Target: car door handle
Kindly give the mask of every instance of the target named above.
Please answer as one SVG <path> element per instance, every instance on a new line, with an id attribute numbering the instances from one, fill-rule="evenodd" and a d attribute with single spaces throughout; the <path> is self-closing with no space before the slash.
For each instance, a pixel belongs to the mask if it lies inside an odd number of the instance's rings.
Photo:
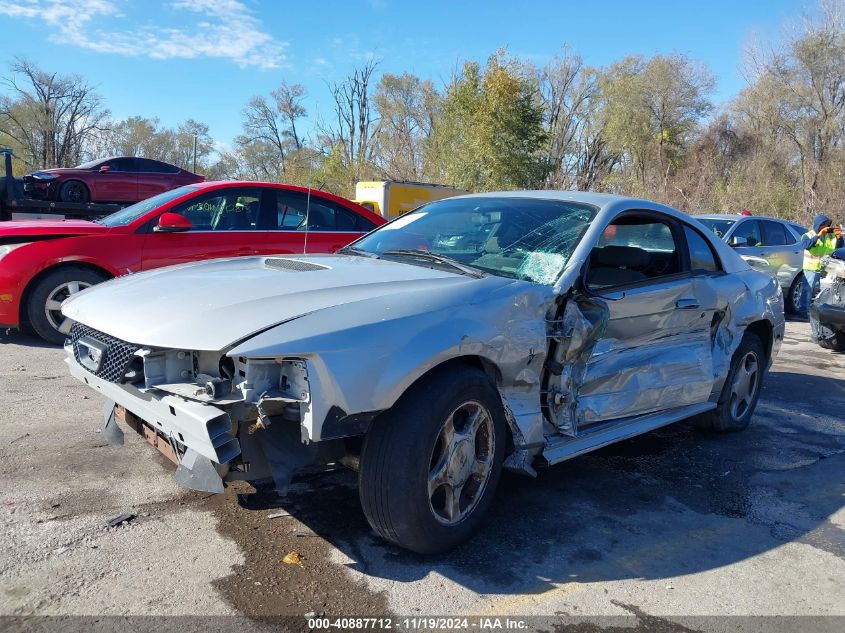
<path id="1" fill-rule="evenodd" d="M 686 310 L 692 310 L 700 308 L 700 302 L 696 299 L 679 299 L 675 304 L 677 309 Z"/>

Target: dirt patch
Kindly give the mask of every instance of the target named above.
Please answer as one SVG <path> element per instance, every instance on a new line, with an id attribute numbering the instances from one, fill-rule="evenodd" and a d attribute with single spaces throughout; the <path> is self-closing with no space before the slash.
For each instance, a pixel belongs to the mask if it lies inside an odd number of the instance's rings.
<path id="1" fill-rule="evenodd" d="M 313 614 L 340 617 L 356 615 L 390 616 L 385 593 L 370 591 L 363 583 L 352 580 L 342 567 L 330 560 L 330 554 L 340 538 L 350 543 L 371 532 L 359 506 L 356 491 L 347 485 L 339 485 L 332 476 L 323 476 L 293 486 L 290 494 L 281 501 L 269 490 L 258 490 L 243 482 L 234 483 L 225 493 L 207 499 L 204 506 L 216 515 L 219 534 L 238 543 L 245 555 L 245 564 L 236 567 L 234 573 L 213 584 L 240 613 L 261 619 L 277 616 L 303 616 Z M 282 558 L 294 551 L 303 558 L 300 564 L 285 563 Z M 267 518 L 281 511 L 289 512 L 290 516 Z"/>

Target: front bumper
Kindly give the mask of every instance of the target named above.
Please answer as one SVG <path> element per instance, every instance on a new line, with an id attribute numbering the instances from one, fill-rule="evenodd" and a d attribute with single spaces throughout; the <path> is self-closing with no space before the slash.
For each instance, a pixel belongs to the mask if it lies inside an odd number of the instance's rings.
<path id="1" fill-rule="evenodd" d="M 24 176 L 23 181 L 23 186 L 24 194 L 28 197 L 37 199 L 50 200 L 54 198 L 56 189 L 56 183 L 55 179 L 47 180 L 36 179 Z"/>
<path id="2" fill-rule="evenodd" d="M 827 304 L 822 304 L 813 306 L 814 316 L 818 322 L 833 329 L 841 330 L 845 329 L 845 306 L 839 306 Z"/>
<path id="3" fill-rule="evenodd" d="M 236 429 L 228 413 L 214 406 L 183 399 L 177 396 L 151 390 L 142 391 L 131 385 L 109 382 L 94 375 L 81 366 L 74 357 L 73 350 L 67 347 L 66 351 L 68 355 L 65 360 L 72 375 L 101 393 L 109 400 L 114 402 L 143 420 L 177 447 L 192 450 L 217 464 L 225 464 L 241 454 L 241 447 L 235 435 Z"/>

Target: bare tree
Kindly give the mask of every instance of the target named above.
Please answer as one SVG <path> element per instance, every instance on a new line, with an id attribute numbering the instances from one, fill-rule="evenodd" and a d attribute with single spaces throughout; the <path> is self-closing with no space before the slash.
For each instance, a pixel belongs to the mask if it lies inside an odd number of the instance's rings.
<path id="1" fill-rule="evenodd" d="M 289 86 L 284 80 L 278 88 L 271 93 L 275 101 L 276 108 L 288 125 L 287 130 L 284 130 L 283 134 L 292 140 L 296 149 L 302 149 L 303 145 L 303 140 L 296 131 L 296 121 L 307 116 L 307 111 L 302 103 L 307 93 L 302 85 L 296 84 Z"/>
<path id="2" fill-rule="evenodd" d="M 441 98 L 430 80 L 423 80 L 409 73 L 398 75 L 386 74 L 382 76 L 373 98 L 379 117 L 378 132 L 375 137 L 374 158 L 378 168 L 387 178 L 401 180 L 424 180 L 427 174 L 426 155 L 426 145 L 432 133 Z"/>
<path id="3" fill-rule="evenodd" d="M 101 99 L 92 86 L 77 75 L 62 75 L 45 72 L 32 62 L 24 59 L 16 59 L 11 65 L 11 74 L 1 80 L 11 94 L 0 96 L 0 130 L 18 144 L 23 154 L 20 158 L 31 167 L 44 167 L 67 166 L 78 162 L 86 144 L 96 132 L 102 129 L 108 113 L 102 106 Z"/>
<path id="4" fill-rule="evenodd" d="M 344 164 L 352 181 L 359 180 L 371 167 L 373 162 L 374 138 L 378 130 L 378 117 L 370 101 L 370 90 L 372 78 L 379 62 L 375 60 L 369 60 L 362 67 L 353 69 L 352 73 L 342 81 L 329 85 L 334 104 L 334 120 L 332 126 L 320 126 L 322 131 L 329 141 L 330 149 L 340 148 Z"/>
<path id="5" fill-rule="evenodd" d="M 254 142 L 260 142 L 263 148 L 262 153 L 266 155 L 267 145 L 274 148 L 276 154 L 275 161 L 278 171 L 277 176 L 280 180 L 286 172 L 288 156 L 290 152 L 302 149 L 304 143 L 296 129 L 296 121 L 306 116 L 307 112 L 302 103 L 306 94 L 304 88 L 299 83 L 289 87 L 284 80 L 278 88 L 271 93 L 272 102 L 262 96 L 253 97 L 243 111 L 244 119 L 244 134 L 237 140 L 241 145 Z"/>

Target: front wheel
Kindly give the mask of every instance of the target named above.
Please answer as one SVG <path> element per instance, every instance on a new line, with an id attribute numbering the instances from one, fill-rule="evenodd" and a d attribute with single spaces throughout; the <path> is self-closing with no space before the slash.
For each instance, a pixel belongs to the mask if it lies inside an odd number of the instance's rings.
<path id="1" fill-rule="evenodd" d="M 364 512 L 371 526 L 385 539 L 417 553 L 430 554 L 447 551 L 467 539 L 478 527 L 490 505 L 500 476 L 506 437 L 506 423 L 500 397 L 489 377 L 479 370 L 462 366 L 451 366 L 425 378 L 405 394 L 393 408 L 376 418 L 367 433 L 362 451 L 359 476 L 359 493 Z"/>
<path id="2" fill-rule="evenodd" d="M 820 340 L 819 344 L 822 348 L 838 352 L 845 352 L 845 332 L 841 331 L 838 331 L 834 333 L 833 337 Z"/>
<path id="3" fill-rule="evenodd" d="M 80 203 L 88 203 L 90 196 L 87 186 L 79 181 L 74 180 L 63 183 L 59 190 L 59 198 L 61 202 Z"/>
<path id="4" fill-rule="evenodd" d="M 698 419 L 699 427 L 706 430 L 725 433 L 743 430 L 748 426 L 759 398 L 766 366 L 765 348 L 760 338 L 751 332 L 746 332 L 732 358 L 731 365 L 716 408 L 712 411 L 701 415 Z"/>
<path id="5" fill-rule="evenodd" d="M 38 282 L 29 294 L 27 305 L 27 314 L 29 323 L 38 335 L 46 341 L 61 345 L 67 336 L 70 322 L 61 314 L 61 305 L 64 300 L 82 290 L 106 280 L 108 276 L 95 270 L 78 266 L 67 266 L 50 272 Z"/>
<path id="6" fill-rule="evenodd" d="M 803 292 L 805 281 L 803 273 L 799 271 L 792 283 L 785 297 L 785 303 L 786 313 L 796 315 L 801 313 L 801 299 Z"/>

